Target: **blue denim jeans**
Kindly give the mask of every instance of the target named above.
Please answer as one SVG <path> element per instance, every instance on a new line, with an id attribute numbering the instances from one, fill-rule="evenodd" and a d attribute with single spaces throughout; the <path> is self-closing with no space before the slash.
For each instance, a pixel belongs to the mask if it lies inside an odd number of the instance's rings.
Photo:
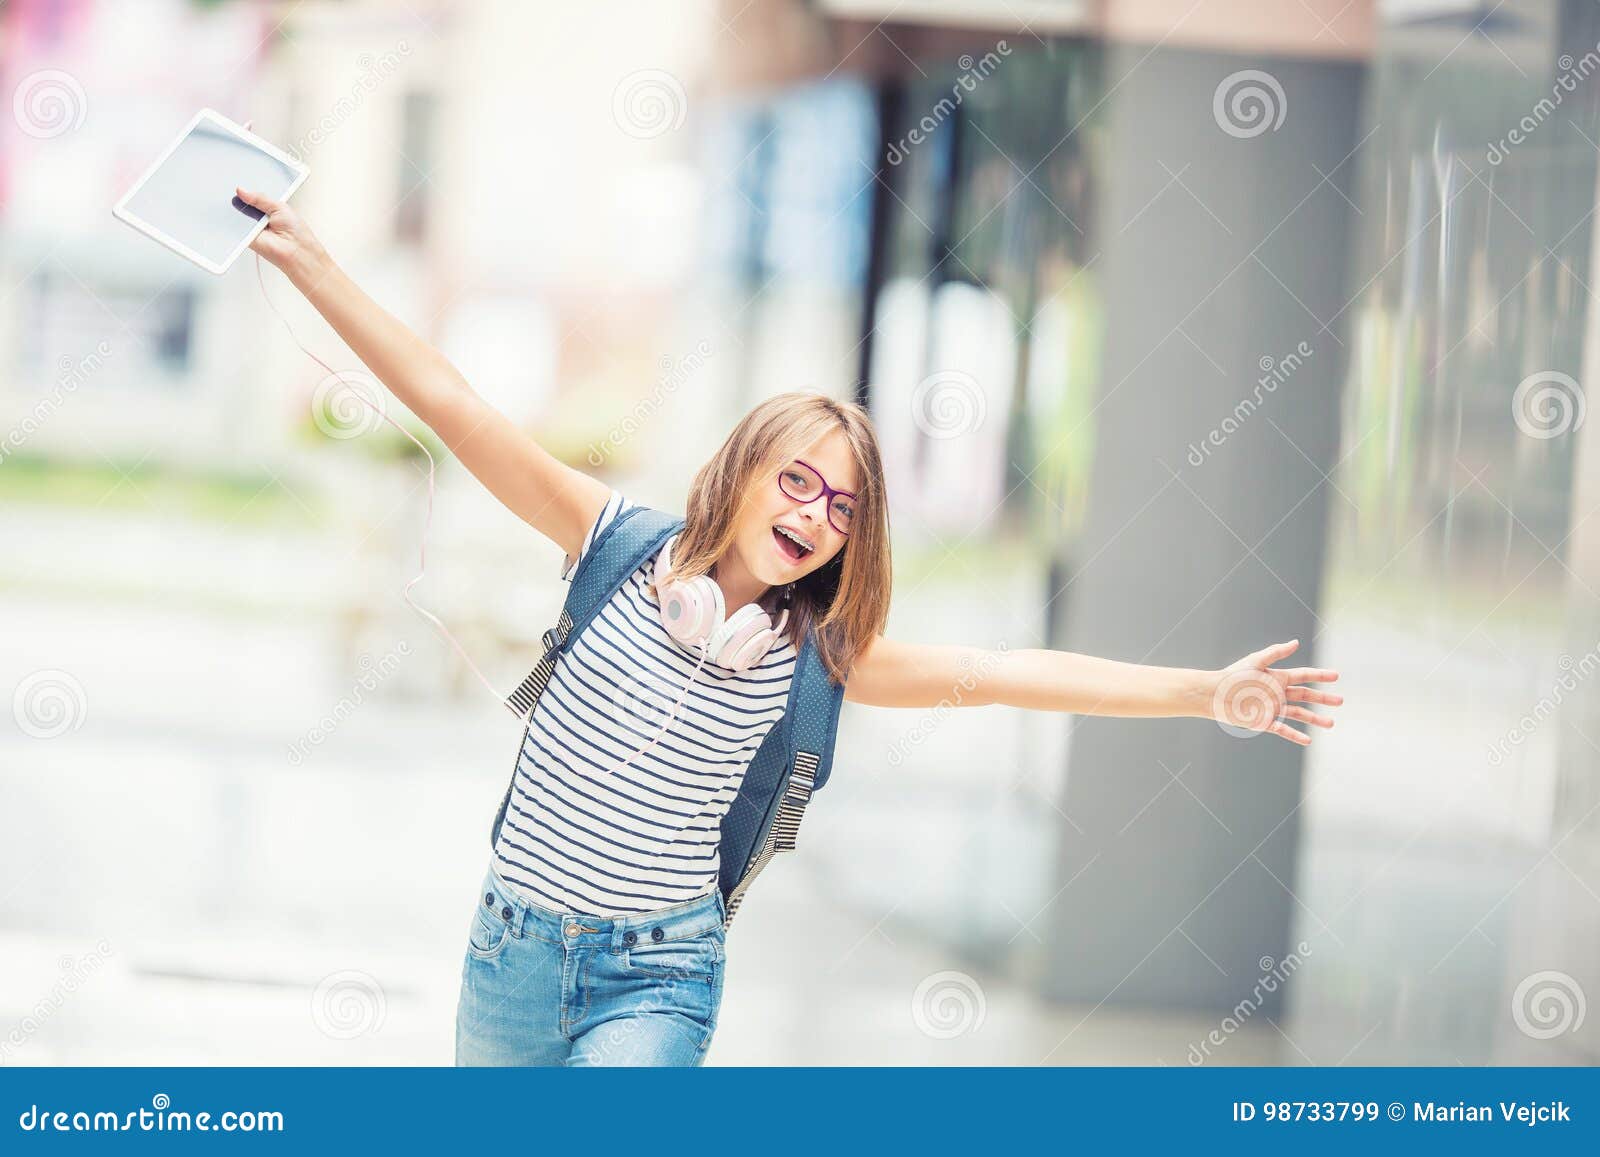
<path id="1" fill-rule="evenodd" d="M 725 905 L 719 890 L 696 900 L 647 913 L 606 918 L 551 910 L 521 899 L 490 867 L 479 889 L 465 957 L 457 1012 L 455 1058 L 457 1065 L 609 1065 L 692 1066 L 702 1064 L 715 1029 L 723 985 Z"/>

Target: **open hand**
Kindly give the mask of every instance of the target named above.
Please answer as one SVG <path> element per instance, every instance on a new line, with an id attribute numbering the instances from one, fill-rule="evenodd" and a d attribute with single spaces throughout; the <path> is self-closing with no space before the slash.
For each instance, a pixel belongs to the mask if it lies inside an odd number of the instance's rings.
<path id="1" fill-rule="evenodd" d="M 1309 685 L 1336 681 L 1340 676 L 1336 670 L 1313 668 L 1275 669 L 1271 665 L 1286 658 L 1299 647 L 1298 639 L 1272 645 L 1247 656 L 1216 673 L 1209 715 L 1231 733 L 1249 736 L 1266 731 L 1304 747 L 1311 742 L 1310 734 L 1287 725 L 1283 720 L 1294 720 L 1322 728 L 1332 728 L 1333 720 L 1312 710 L 1302 704 L 1341 705 L 1343 696 Z"/>

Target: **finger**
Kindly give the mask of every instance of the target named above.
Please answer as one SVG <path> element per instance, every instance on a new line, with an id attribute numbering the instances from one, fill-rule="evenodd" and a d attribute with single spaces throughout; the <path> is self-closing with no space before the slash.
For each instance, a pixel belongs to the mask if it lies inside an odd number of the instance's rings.
<path id="1" fill-rule="evenodd" d="M 1343 696 L 1335 693 L 1322 691 L 1306 687 L 1292 686 L 1287 689 L 1287 698 L 1292 702 L 1315 703 L 1336 706 L 1343 704 Z"/>
<path id="2" fill-rule="evenodd" d="M 1268 729 L 1268 731 L 1298 745 L 1307 746 L 1311 741 L 1309 736 L 1295 729 L 1289 727 L 1280 721 L 1272 724 Z"/>
<path id="3" fill-rule="evenodd" d="M 1262 649 L 1252 655 L 1251 660 L 1258 665 L 1269 665 L 1281 660 L 1294 652 L 1299 647 L 1299 640 L 1295 639 L 1290 641 L 1277 643 Z"/>
<path id="4" fill-rule="evenodd" d="M 269 227 L 261 229 L 254 240 L 250 243 L 250 248 L 275 263 L 292 252 L 292 246 L 279 234 Z"/>
<path id="5" fill-rule="evenodd" d="M 1293 705 L 1287 705 L 1280 713 L 1281 717 L 1292 719 L 1325 728 L 1331 728 L 1334 721 L 1329 717 L 1315 713 L 1305 708 Z"/>
<path id="6" fill-rule="evenodd" d="M 1296 668 L 1274 672 L 1286 678 L 1289 683 L 1330 682 L 1339 680 L 1339 671 L 1330 669 L 1306 668 Z"/>
<path id="7" fill-rule="evenodd" d="M 280 203 L 260 193 L 236 187 L 236 195 L 244 202 L 270 215 L 279 211 L 282 207 Z"/>

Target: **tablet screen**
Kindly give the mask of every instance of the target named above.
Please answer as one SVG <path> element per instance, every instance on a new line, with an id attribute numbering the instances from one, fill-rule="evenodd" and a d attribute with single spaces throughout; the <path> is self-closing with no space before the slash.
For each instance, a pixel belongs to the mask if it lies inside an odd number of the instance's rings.
<path id="1" fill-rule="evenodd" d="M 302 172 L 207 118 L 202 116 L 169 154 L 125 201 L 124 210 L 216 266 L 225 266 L 236 256 L 262 214 L 235 200 L 235 186 L 258 191 L 274 199 L 283 199 Z"/>

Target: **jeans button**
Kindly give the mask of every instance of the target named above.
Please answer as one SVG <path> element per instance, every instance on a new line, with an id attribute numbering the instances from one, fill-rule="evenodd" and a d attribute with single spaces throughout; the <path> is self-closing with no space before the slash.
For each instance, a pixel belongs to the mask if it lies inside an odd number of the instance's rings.
<path id="1" fill-rule="evenodd" d="M 577 924 L 573 923 L 566 926 L 565 931 L 568 936 L 575 937 L 578 935 L 581 930 Z"/>
<path id="2" fill-rule="evenodd" d="M 657 927 L 652 930 L 651 935 L 652 940 L 658 942 L 662 940 L 664 936 L 663 930 L 659 927 Z"/>
<path id="3" fill-rule="evenodd" d="M 504 920 L 509 921 L 511 920 L 513 913 L 513 909 L 509 906 L 504 906 L 501 911 L 501 916 Z"/>
<path id="4" fill-rule="evenodd" d="M 491 893 L 487 893 L 484 898 L 485 906 L 492 908 L 494 899 L 494 895 Z"/>
<path id="5" fill-rule="evenodd" d="M 637 942 L 637 932 L 630 930 L 625 933 L 623 938 L 625 943 L 630 946 Z"/>

